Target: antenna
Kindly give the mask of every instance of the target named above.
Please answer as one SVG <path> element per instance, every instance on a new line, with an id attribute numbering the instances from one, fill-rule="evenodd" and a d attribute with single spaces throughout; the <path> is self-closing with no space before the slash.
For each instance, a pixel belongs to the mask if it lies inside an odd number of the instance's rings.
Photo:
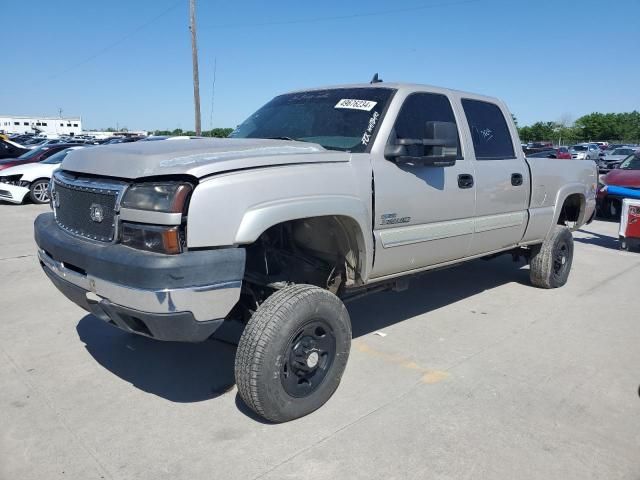
<path id="1" fill-rule="evenodd" d="M 370 84 L 381 83 L 383 82 L 383 80 L 379 78 L 378 72 L 377 74 L 376 72 L 370 82 Z"/>

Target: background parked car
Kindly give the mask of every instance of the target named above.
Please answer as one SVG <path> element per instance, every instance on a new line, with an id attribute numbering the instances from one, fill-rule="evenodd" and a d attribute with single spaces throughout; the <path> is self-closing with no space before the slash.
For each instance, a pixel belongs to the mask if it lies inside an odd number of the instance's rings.
<path id="1" fill-rule="evenodd" d="M 600 149 L 599 145 L 592 143 L 582 144 L 574 145 L 569 148 L 569 152 L 571 153 L 573 159 L 584 160 L 597 160 L 599 157 Z"/>
<path id="2" fill-rule="evenodd" d="M 10 140 L 0 139 L 0 159 L 13 158 L 17 157 L 27 152 L 29 150 L 21 145 L 14 142 Z"/>
<path id="3" fill-rule="evenodd" d="M 567 147 L 559 147 L 529 154 L 525 155 L 529 158 L 545 158 L 568 159 L 572 159 L 571 152 L 570 154 Z"/>
<path id="4" fill-rule="evenodd" d="M 40 204 L 49 202 L 49 182 L 54 171 L 59 168 L 60 164 L 69 153 L 74 150 L 87 147 L 78 145 L 66 148 L 57 152 L 41 162 L 20 165 L 4 170 L 0 176 L 0 199 L 8 201 L 12 203 L 22 203 L 27 195 L 32 202 Z"/>
<path id="5" fill-rule="evenodd" d="M 552 142 L 529 142 L 524 149 L 523 149 L 526 155 L 537 153 L 550 150 L 554 148 Z"/>
<path id="6" fill-rule="evenodd" d="M 600 172 L 603 173 L 618 167 L 629 155 L 633 155 L 637 149 L 629 146 L 617 148 L 599 159 L 598 164 Z"/>
<path id="7" fill-rule="evenodd" d="M 612 170 L 601 178 L 601 185 L 598 191 L 597 200 L 597 205 L 600 216 L 607 218 L 618 218 L 621 212 L 622 198 L 619 196 L 610 194 L 608 187 L 612 186 L 629 188 L 634 189 L 640 189 L 640 152 L 635 152 L 634 154 L 627 156 L 617 169 Z"/>
<path id="8" fill-rule="evenodd" d="M 19 165 L 39 162 L 60 151 L 75 145 L 76 144 L 65 144 L 47 145 L 33 149 L 28 150 L 17 158 L 12 158 L 0 160 L 0 171 L 6 169 Z"/>

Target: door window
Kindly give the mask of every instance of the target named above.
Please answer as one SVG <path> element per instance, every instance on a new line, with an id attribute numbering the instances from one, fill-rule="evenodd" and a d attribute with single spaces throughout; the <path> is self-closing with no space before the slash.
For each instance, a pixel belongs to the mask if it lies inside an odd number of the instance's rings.
<path id="1" fill-rule="evenodd" d="M 426 137 L 427 127 L 427 123 L 435 121 L 456 123 L 455 117 L 450 103 L 447 97 L 441 94 L 427 93 L 414 93 L 407 97 L 396 120 L 390 141 L 397 139 L 421 139 Z M 417 146 L 408 146 L 409 155 L 421 156 L 421 153 L 410 151 L 414 148 L 420 148 Z M 458 159 L 462 159 L 461 155 L 460 142 L 458 141 L 457 153 Z"/>
<path id="2" fill-rule="evenodd" d="M 476 157 L 477 160 L 490 160 L 511 159 L 515 158 L 512 139 L 508 127 L 501 109 L 497 105 L 487 102 L 468 99 L 462 99 L 462 105 L 466 115 L 472 138 Z"/>

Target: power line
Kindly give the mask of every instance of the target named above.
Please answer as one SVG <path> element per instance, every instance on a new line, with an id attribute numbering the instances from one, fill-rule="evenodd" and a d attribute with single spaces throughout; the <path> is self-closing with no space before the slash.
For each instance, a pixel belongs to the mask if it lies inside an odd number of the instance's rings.
<path id="1" fill-rule="evenodd" d="M 463 0 L 459 1 L 418 6 L 369 12 L 345 15 L 309 18 L 279 21 L 252 23 L 222 24 L 209 26 L 208 28 L 227 29 L 235 28 L 252 27 L 273 26 L 284 25 L 301 24 L 316 23 L 339 20 L 388 15 L 402 13 L 438 8 L 456 6 L 480 2 L 482 0 Z"/>
<path id="2" fill-rule="evenodd" d="M 178 0 L 168 8 L 141 25 L 121 37 L 116 41 L 108 45 L 86 58 L 62 71 L 53 74 L 46 79 L 49 80 L 56 78 L 69 72 L 91 61 L 117 46 L 158 20 L 183 3 L 183 0 Z"/>

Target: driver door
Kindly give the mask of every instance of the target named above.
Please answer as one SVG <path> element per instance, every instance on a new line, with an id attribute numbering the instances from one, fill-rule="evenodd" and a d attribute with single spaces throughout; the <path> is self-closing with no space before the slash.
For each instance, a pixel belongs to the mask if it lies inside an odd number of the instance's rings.
<path id="1" fill-rule="evenodd" d="M 474 162 L 463 158 L 462 149 L 458 140 L 456 165 L 443 167 L 429 166 L 419 163 L 401 163 L 385 158 L 383 150 L 373 154 L 373 161 L 375 201 L 374 235 L 376 246 L 375 259 L 371 275 L 372 279 L 387 276 L 466 257 L 469 251 L 474 228 L 475 202 Z M 425 125 L 429 122 L 457 122 L 449 98 L 441 93 L 419 92 L 408 95 L 403 103 L 390 135 L 389 140 L 425 138 Z"/>

